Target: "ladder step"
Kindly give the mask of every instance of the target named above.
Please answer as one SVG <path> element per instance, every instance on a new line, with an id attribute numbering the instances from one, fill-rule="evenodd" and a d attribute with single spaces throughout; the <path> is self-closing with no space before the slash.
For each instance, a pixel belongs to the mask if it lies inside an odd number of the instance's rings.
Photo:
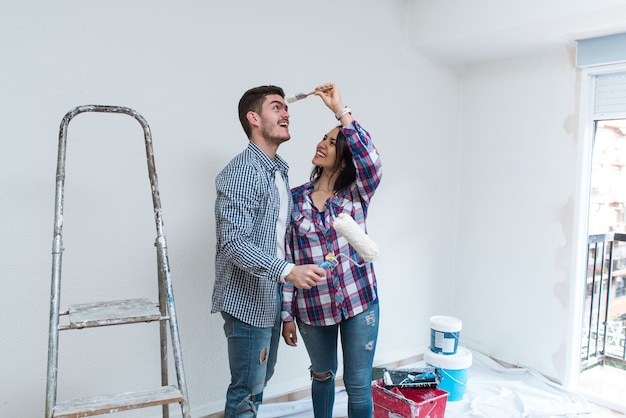
<path id="1" fill-rule="evenodd" d="M 161 317 L 158 305 L 147 299 L 140 298 L 126 300 L 80 304 L 74 305 L 69 307 L 69 328 L 82 328 L 141 322 L 147 322 L 159 320 Z"/>
<path id="2" fill-rule="evenodd" d="M 54 408 L 53 417 L 58 418 L 74 418 L 91 416 L 154 406 L 182 402 L 183 398 L 180 390 L 174 386 L 164 386 L 157 389 L 138 392 L 131 392 L 102 396 L 72 400 L 58 403 Z"/>

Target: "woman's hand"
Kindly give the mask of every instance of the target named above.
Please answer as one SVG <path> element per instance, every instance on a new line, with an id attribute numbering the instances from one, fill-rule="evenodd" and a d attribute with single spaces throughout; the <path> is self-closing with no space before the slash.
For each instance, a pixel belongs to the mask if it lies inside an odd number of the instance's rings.
<path id="1" fill-rule="evenodd" d="M 296 325 L 294 321 L 290 321 L 288 322 L 283 322 L 282 335 L 287 345 L 292 346 L 297 346 L 297 339 Z"/>
<path id="2" fill-rule="evenodd" d="M 336 85 L 331 82 L 326 83 L 316 87 L 313 94 L 314 94 L 322 98 L 327 107 L 331 110 L 337 119 L 344 126 L 348 126 L 353 120 L 350 109 L 345 106 L 342 99 L 339 91 Z"/>
<path id="3" fill-rule="evenodd" d="M 335 113 L 345 107 L 342 100 L 340 93 L 336 85 L 332 82 L 328 82 L 318 86 L 314 90 L 314 94 L 320 97 L 333 113 Z"/>

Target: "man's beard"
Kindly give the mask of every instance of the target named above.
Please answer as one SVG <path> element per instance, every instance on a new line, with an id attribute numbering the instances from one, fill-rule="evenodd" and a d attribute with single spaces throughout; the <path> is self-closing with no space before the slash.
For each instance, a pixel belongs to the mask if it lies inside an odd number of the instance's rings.
<path id="1" fill-rule="evenodd" d="M 289 140 L 291 135 L 288 133 L 285 135 L 279 135 L 274 133 L 272 128 L 276 128 L 276 125 L 263 124 L 261 132 L 263 137 L 267 139 L 268 141 L 276 144 L 280 144 Z"/>

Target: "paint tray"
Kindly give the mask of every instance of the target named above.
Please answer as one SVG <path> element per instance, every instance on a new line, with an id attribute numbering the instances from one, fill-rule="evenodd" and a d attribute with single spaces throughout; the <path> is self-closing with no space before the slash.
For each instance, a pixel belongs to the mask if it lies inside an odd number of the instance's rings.
<path id="1" fill-rule="evenodd" d="M 383 381 L 386 388 L 398 387 L 399 388 L 413 388 L 418 389 L 435 388 L 440 382 L 440 378 L 438 370 L 433 367 L 424 367 L 422 368 L 398 369 L 385 369 L 383 372 Z"/>
<path id="2" fill-rule="evenodd" d="M 373 418 L 444 418 L 447 401 L 449 395 L 446 391 L 436 388 L 417 389 L 411 388 L 403 388 L 393 387 L 387 390 L 382 378 L 373 382 L 372 386 L 373 410 Z"/>

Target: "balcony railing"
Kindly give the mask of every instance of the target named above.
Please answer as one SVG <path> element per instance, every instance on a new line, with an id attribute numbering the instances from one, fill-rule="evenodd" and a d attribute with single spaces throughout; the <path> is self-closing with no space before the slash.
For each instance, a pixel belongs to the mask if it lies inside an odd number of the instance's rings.
<path id="1" fill-rule="evenodd" d="M 583 326 L 582 357 L 581 369 L 586 369 L 599 363 L 604 365 L 607 360 L 626 366 L 626 350 L 625 346 L 626 314 L 621 310 L 626 310 L 626 234 L 618 233 L 607 233 L 603 234 L 590 235 L 588 239 L 587 268 L 586 282 L 587 288 Z"/>

